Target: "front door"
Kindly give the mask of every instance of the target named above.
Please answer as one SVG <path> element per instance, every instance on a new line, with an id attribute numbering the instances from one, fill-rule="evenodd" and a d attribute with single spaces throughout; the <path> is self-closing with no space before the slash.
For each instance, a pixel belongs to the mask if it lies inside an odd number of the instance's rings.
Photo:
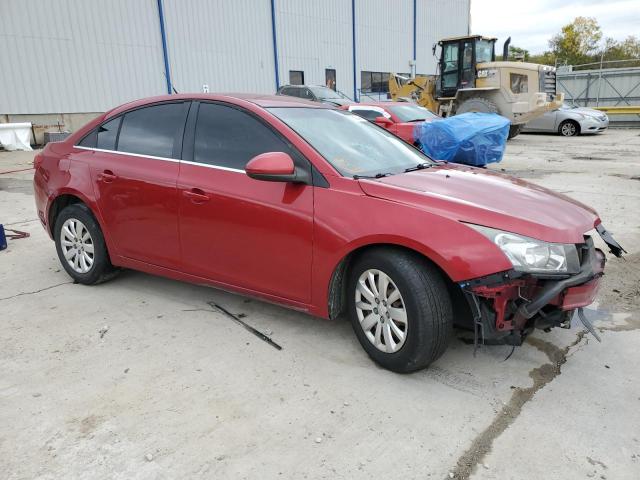
<path id="1" fill-rule="evenodd" d="M 308 185 L 254 180 L 245 175 L 244 168 L 249 160 L 260 153 L 279 151 L 289 153 L 299 166 L 308 163 L 288 145 L 281 136 L 252 114 L 236 107 L 224 104 L 203 102 L 191 114 L 197 115 L 194 128 L 188 128 L 185 143 L 192 142 L 181 163 L 178 186 L 180 194 L 180 216 L 179 222 L 183 268 L 190 273 L 232 286 L 305 303 L 310 301 L 313 219 L 313 187 Z"/>
<path id="2" fill-rule="evenodd" d="M 459 87 L 462 89 L 475 87 L 475 77 L 476 73 L 474 63 L 474 42 L 470 40 L 463 42 L 460 83 Z"/>
<path id="3" fill-rule="evenodd" d="M 452 42 L 450 43 L 445 43 L 443 46 L 441 65 L 441 95 L 444 97 L 450 97 L 455 96 L 459 82 L 459 42 Z"/>
<path id="4" fill-rule="evenodd" d="M 90 162 L 90 170 L 99 210 L 118 253 L 125 257 L 169 268 L 177 268 L 180 263 L 178 235 L 178 201 L 177 182 L 181 141 L 189 102 L 177 102 L 150 106 L 130 111 L 104 124 L 98 129 L 96 147 Z"/>

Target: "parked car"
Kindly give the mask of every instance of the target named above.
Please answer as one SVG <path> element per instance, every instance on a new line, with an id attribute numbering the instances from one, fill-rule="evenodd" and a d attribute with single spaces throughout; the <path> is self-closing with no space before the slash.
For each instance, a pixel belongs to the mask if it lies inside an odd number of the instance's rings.
<path id="1" fill-rule="evenodd" d="M 183 94 L 162 96 L 128 103 L 99 116 L 62 142 L 49 144 L 34 158 L 34 184 L 37 215 L 54 242 L 62 266 L 77 283 L 91 285 L 110 279 L 119 268 L 128 268 L 254 296 L 321 317 L 334 318 L 346 312 L 363 347 L 376 362 L 392 371 L 407 372 L 427 366 L 444 352 L 454 322 L 472 327 L 481 324 L 484 336 L 517 344 L 535 327 L 567 326 L 572 310 L 592 303 L 604 265 L 604 253 L 594 248 L 591 231 L 596 228 L 617 255 L 622 253 L 594 210 L 563 195 L 496 172 L 433 161 L 386 130 L 348 112 L 284 96 Z"/>
<path id="2" fill-rule="evenodd" d="M 377 124 L 395 134 L 407 142 L 413 145 L 418 145 L 414 136 L 416 124 L 424 121 L 430 122 L 441 118 L 424 107 L 412 103 L 404 102 L 369 102 L 343 106 L 342 108 L 362 117 Z"/>
<path id="3" fill-rule="evenodd" d="M 558 133 L 564 136 L 575 136 L 581 134 L 593 134 L 602 132 L 608 128 L 609 124 L 608 116 L 604 113 L 598 110 L 569 104 L 565 102 L 561 108 L 553 111 L 550 111 L 524 125 L 522 132 L 543 132 Z"/>
<path id="4" fill-rule="evenodd" d="M 343 94 L 325 86 L 288 85 L 286 85 L 279 88 L 276 94 L 295 97 L 336 106 L 348 105 L 355 103 Z"/>

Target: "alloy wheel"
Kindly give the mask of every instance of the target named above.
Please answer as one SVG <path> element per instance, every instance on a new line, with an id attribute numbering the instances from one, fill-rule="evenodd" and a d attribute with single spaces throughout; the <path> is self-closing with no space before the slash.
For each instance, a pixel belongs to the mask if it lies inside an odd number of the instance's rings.
<path id="1" fill-rule="evenodd" d="M 62 226 L 60 240 L 62 252 L 68 264 L 75 272 L 84 274 L 90 271 L 94 263 L 95 253 L 93 240 L 87 228 L 80 220 L 73 218 L 68 218 Z"/>
<path id="2" fill-rule="evenodd" d="M 360 326 L 363 330 L 367 339 L 379 350 L 386 353 L 395 353 L 404 345 L 407 335 L 408 325 L 406 307 L 400 291 L 391 278 L 385 273 L 376 269 L 368 269 L 361 274 L 356 285 L 355 294 L 355 301 L 356 311 Z"/>
<path id="3" fill-rule="evenodd" d="M 576 125 L 570 122 L 566 122 L 568 123 L 563 124 L 561 130 L 562 135 L 567 136 L 574 136 L 576 133 Z"/>

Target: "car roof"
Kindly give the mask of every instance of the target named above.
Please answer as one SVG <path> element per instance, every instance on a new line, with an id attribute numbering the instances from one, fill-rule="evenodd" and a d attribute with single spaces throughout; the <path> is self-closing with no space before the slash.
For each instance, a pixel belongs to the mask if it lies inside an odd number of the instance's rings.
<path id="1" fill-rule="evenodd" d="M 377 102 L 371 101 L 373 102 L 362 102 L 349 106 L 373 106 L 385 108 L 386 107 L 393 106 L 393 105 L 398 102 Z"/>
<path id="2" fill-rule="evenodd" d="M 286 88 L 284 87 L 291 88 L 304 88 L 311 87 L 330 88 L 325 85 L 306 85 L 308 84 L 300 85 L 298 84 L 294 85 L 286 84 L 288 85 L 283 85 L 278 89 Z"/>
<path id="3" fill-rule="evenodd" d="M 245 93 L 186 93 L 180 94 L 162 95 L 135 100 L 117 107 L 109 111 L 104 117 L 107 118 L 130 109 L 161 102 L 187 100 L 203 100 L 227 102 L 239 104 L 243 102 L 248 102 L 263 108 L 278 107 L 294 107 L 317 108 L 323 109 L 332 108 L 332 106 L 306 100 L 300 98 L 280 95 Z"/>

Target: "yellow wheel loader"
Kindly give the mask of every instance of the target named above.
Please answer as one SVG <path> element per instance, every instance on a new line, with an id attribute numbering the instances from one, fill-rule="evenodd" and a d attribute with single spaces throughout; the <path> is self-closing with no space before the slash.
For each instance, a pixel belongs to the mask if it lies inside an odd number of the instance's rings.
<path id="1" fill-rule="evenodd" d="M 495 61 L 495 38 L 474 35 L 442 39 L 433 49 L 434 56 L 438 45 L 441 49 L 438 65 L 439 74 L 409 78 L 392 73 L 389 78 L 389 91 L 393 101 L 413 101 L 444 117 L 461 113 L 473 112 L 497 113 L 511 120 L 509 138 L 516 136 L 524 124 L 547 111 L 559 108 L 564 100 L 564 94 L 556 91 L 556 72 L 554 67 L 530 63 L 508 61 L 508 49 L 510 38 L 504 44 L 503 57 L 506 61 Z"/>

